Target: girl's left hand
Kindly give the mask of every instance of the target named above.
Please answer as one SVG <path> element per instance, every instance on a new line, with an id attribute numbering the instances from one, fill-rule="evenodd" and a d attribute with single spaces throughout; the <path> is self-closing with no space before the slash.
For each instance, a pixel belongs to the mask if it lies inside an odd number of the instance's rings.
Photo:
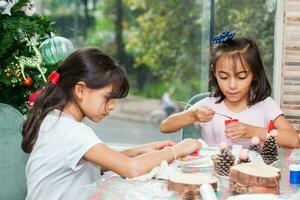
<path id="1" fill-rule="evenodd" d="M 145 144 L 140 147 L 143 154 L 144 153 L 150 152 L 162 149 L 166 146 L 173 146 L 176 144 L 172 141 L 168 140 L 164 141 L 161 141 Z"/>
<path id="2" fill-rule="evenodd" d="M 228 139 L 237 139 L 244 138 L 242 139 L 251 138 L 253 135 L 253 126 L 239 122 L 233 122 L 229 124 L 225 127 L 225 133 Z"/>

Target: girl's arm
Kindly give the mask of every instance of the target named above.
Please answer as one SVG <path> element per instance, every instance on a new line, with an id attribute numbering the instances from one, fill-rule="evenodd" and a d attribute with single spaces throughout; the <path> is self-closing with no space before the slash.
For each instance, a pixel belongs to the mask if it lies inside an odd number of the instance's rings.
<path id="1" fill-rule="evenodd" d="M 191 107 L 190 109 L 177 113 L 171 115 L 167 118 L 161 122 L 160 129 L 161 133 L 169 133 L 178 131 L 178 130 L 187 126 L 195 122 L 207 122 L 211 120 L 215 112 L 211 109 L 206 107 L 198 106 L 200 107 Z"/>
<path id="2" fill-rule="evenodd" d="M 154 167 L 160 165 L 162 160 L 166 160 L 169 162 L 173 160 L 175 155 L 177 157 L 181 157 L 189 154 L 199 149 L 201 145 L 198 140 L 191 139 L 187 139 L 175 145 L 175 146 L 157 151 L 146 153 L 132 158 L 125 155 L 110 148 L 103 144 L 98 144 L 93 147 L 87 151 L 84 155 L 85 159 L 90 161 L 100 166 L 110 170 L 122 176 L 131 178 L 137 176 L 142 175 L 150 171 Z M 172 147 L 173 151 L 170 149 Z"/>
<path id="3" fill-rule="evenodd" d="M 159 150 L 166 146 L 173 146 L 176 144 L 172 141 L 168 140 L 166 141 L 162 141 L 145 144 L 133 147 L 125 150 L 121 152 L 123 154 L 129 157 L 134 157 L 141 154 L 154 151 L 157 150 Z"/>
<path id="4" fill-rule="evenodd" d="M 293 148 L 300 147 L 299 138 L 298 134 L 289 121 L 287 121 L 285 117 L 282 115 L 281 115 L 275 119 L 274 123 L 275 127 L 278 131 L 277 140 L 278 145 L 282 147 L 291 148 Z"/>
<path id="5" fill-rule="evenodd" d="M 300 147 L 299 137 L 296 131 L 292 126 L 285 118 L 283 115 L 281 115 L 275 119 L 274 124 L 278 132 L 277 138 L 277 142 L 280 147 L 292 148 L 299 147 Z M 253 136 L 257 136 L 259 137 L 261 141 L 265 141 L 267 138 L 267 128 L 258 127 L 238 122 L 237 123 L 233 123 L 228 125 L 226 128 L 225 132 L 228 138 L 233 139 L 243 138 L 247 138 L 249 139 L 253 137 Z"/>
<path id="6" fill-rule="evenodd" d="M 160 125 L 160 131 L 163 133 L 170 133 L 175 132 L 182 128 L 187 126 L 195 122 L 195 120 L 193 114 L 191 110 L 184 110 L 184 111 L 177 113 L 175 113 L 171 115 L 162 121 Z"/>

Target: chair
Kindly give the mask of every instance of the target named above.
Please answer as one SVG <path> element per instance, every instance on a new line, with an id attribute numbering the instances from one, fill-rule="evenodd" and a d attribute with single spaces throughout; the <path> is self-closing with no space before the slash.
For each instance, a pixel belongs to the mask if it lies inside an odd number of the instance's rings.
<path id="1" fill-rule="evenodd" d="M 191 124 L 191 125 L 185 127 L 181 129 L 181 139 L 190 138 L 199 139 L 197 138 L 202 138 L 202 136 L 201 129 L 197 129 L 194 125 L 195 124 Z M 209 96 L 210 93 L 208 92 L 203 92 L 205 93 L 201 93 L 197 94 L 190 99 L 187 103 L 187 104 L 184 109 L 185 110 L 191 106 L 188 105 L 192 105 L 201 100 Z"/>
<path id="2" fill-rule="evenodd" d="M 22 136 L 20 130 L 21 123 L 23 122 L 24 118 L 16 109 L 8 105 L 0 103 L 0 199 L 23 200 L 25 199 L 27 190 L 26 187 L 25 166 L 27 161 L 28 156 L 23 152 L 21 148 L 21 144 Z"/>

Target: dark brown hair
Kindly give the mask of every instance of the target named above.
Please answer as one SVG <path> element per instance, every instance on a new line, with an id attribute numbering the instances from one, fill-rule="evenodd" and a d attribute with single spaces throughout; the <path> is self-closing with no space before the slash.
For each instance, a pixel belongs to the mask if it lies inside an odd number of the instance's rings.
<path id="1" fill-rule="evenodd" d="M 234 61 L 235 65 L 239 61 L 242 63 L 243 67 L 248 66 L 253 75 L 253 80 L 250 87 L 248 103 L 249 106 L 253 105 L 261 101 L 270 96 L 271 92 L 271 86 L 266 75 L 264 67 L 259 50 L 256 44 L 251 38 L 234 38 L 225 42 L 219 43 L 214 44 L 211 48 L 210 73 L 210 85 L 212 90 L 211 92 L 211 96 L 219 98 L 216 103 L 220 103 L 226 98 L 220 89 L 215 75 L 216 64 L 220 57 L 224 55 L 229 56 Z"/>
<path id="2" fill-rule="evenodd" d="M 113 87 L 110 99 L 123 98 L 127 96 L 129 89 L 129 84 L 126 72 L 109 56 L 96 48 L 90 47 L 88 48 L 83 48 L 79 49 L 66 58 L 62 64 L 56 71 L 61 75 L 56 85 L 48 83 L 45 87 L 42 92 L 37 98 L 30 114 L 24 122 L 22 128 L 22 133 L 23 137 L 22 144 L 22 149 L 27 153 L 31 152 L 38 137 L 38 133 L 42 122 L 48 113 L 53 110 L 57 109 L 62 111 L 68 102 L 75 101 L 73 90 L 75 86 L 79 81 L 83 81 L 89 89 L 100 89 L 112 84 Z"/>

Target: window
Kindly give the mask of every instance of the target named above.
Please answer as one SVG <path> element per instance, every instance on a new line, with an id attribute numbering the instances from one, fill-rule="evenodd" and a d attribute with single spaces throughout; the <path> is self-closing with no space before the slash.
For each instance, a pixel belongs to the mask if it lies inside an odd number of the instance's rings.
<path id="1" fill-rule="evenodd" d="M 165 114 L 162 108 L 162 97 L 165 96 L 165 103 L 171 105 L 175 103 L 177 112 L 184 107 L 177 102 L 186 101 L 196 93 L 208 91 L 208 52 L 210 31 L 214 29 L 214 33 L 219 33 L 227 29 L 236 30 L 237 35 L 248 35 L 258 40 L 269 78 L 272 79 L 273 59 L 274 12 L 267 12 L 266 2 L 258 0 L 253 1 L 223 0 L 208 1 L 200 0 L 167 0 L 163 1 L 143 0 L 95 0 L 91 1 L 67 0 L 43 0 L 38 4 L 40 14 L 48 16 L 53 20 L 60 35 L 71 39 L 75 47 L 79 47 L 91 45 L 103 49 L 115 58 L 126 68 L 131 82 L 130 94 L 128 98 L 118 101 L 117 109 L 111 116 L 99 124 L 88 123 L 94 128 L 104 142 L 126 144 L 137 144 L 159 140 L 168 139 L 179 141 L 181 138 L 179 133 L 164 135 L 159 132 L 159 122 Z M 211 2 L 214 2 L 214 27 L 210 28 Z"/>

